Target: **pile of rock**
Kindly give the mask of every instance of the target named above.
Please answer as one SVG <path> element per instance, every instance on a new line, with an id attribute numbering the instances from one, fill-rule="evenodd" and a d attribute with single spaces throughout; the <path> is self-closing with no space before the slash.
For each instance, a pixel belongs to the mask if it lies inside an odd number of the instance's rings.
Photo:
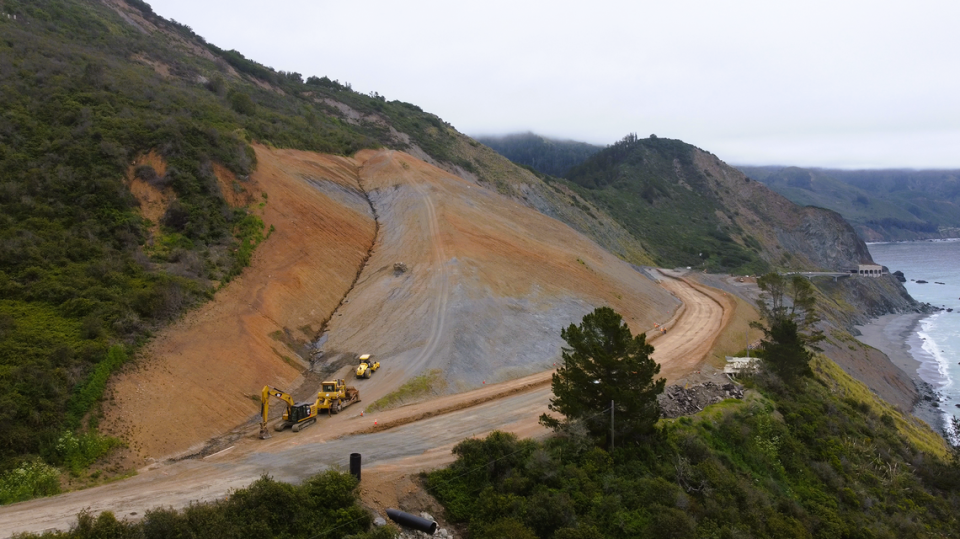
<path id="1" fill-rule="evenodd" d="M 671 418 L 696 414 L 707 406 L 730 398 L 743 399 L 743 386 L 734 383 L 720 384 L 708 381 L 703 383 L 694 385 L 686 388 L 678 385 L 669 386 L 658 398 L 664 417 Z"/>

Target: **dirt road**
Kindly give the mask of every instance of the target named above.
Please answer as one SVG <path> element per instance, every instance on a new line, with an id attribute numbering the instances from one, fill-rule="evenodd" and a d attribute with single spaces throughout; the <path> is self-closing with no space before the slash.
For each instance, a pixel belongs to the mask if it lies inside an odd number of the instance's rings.
<path id="1" fill-rule="evenodd" d="M 365 468 L 363 490 L 367 484 L 381 487 L 399 475 L 440 466 L 453 460 L 450 450 L 460 440 L 499 429 L 523 436 L 542 436 L 547 432 L 538 425 L 537 417 L 545 411 L 550 397 L 550 371 L 377 414 L 360 415 L 362 404 L 348 409 L 339 415 L 321 419 L 318 425 L 297 434 L 285 431 L 266 441 L 257 440 L 254 426 L 234 446 L 205 458 L 153 465 L 132 478 L 104 486 L 0 508 L 0 536 L 7 537 L 15 533 L 68 528 L 83 508 L 95 512 L 111 510 L 120 518 L 139 518 L 149 509 L 163 506 L 181 508 L 195 501 L 207 501 L 223 497 L 232 489 L 244 487 L 264 473 L 283 481 L 298 481 L 329 467 L 346 469 L 350 452 L 362 452 Z M 662 284 L 685 304 L 667 324 L 667 333 L 650 340 L 655 346 L 654 358 L 663 365 L 662 372 L 670 381 L 696 367 L 720 332 L 733 306 L 720 291 L 664 276 Z M 365 499 L 377 506 L 391 502 L 389 493 L 378 492 L 365 494 Z"/>

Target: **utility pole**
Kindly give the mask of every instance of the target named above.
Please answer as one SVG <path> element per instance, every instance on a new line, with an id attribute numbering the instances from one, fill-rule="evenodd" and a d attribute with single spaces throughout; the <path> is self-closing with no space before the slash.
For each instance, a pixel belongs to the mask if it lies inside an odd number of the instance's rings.
<path id="1" fill-rule="evenodd" d="M 750 356 L 750 350 L 749 345 L 750 347 L 749 334 L 749 329 L 748 327 L 745 331 L 746 339 L 746 345 L 747 357 L 749 360 Z"/>
<path id="2" fill-rule="evenodd" d="M 611 430 L 610 451 L 612 455 L 614 448 L 614 402 L 615 401 L 611 400 L 611 409 L 610 407 L 611 415 Z"/>

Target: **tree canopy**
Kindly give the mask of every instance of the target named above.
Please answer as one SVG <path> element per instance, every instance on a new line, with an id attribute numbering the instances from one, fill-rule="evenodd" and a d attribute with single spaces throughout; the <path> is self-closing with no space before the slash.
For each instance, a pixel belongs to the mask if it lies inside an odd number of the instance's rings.
<path id="1" fill-rule="evenodd" d="M 761 344 L 761 353 L 769 369 L 788 381 L 812 374 L 808 363 L 813 357 L 811 350 L 819 350 L 816 343 L 824 339 L 823 333 L 815 328 L 819 318 L 815 308 L 815 290 L 809 280 L 799 274 L 788 278 L 776 273 L 770 273 L 758 279 L 758 285 L 762 292 L 758 304 L 758 309 L 766 325 L 755 322 L 751 324 L 764 332 L 765 338 Z"/>
<path id="2" fill-rule="evenodd" d="M 612 400 L 614 404 L 616 436 L 629 438 L 649 434 L 660 417 L 661 411 L 656 398 L 664 390 L 665 378 L 655 379 L 661 368 L 650 356 L 655 349 L 645 341 L 644 333 L 634 336 L 620 315 L 608 307 L 600 307 L 585 316 L 579 326 L 572 324 L 560 332 L 567 345 L 562 350 L 563 365 L 558 368 L 552 379 L 553 397 L 549 406 L 549 410 L 562 414 L 568 421 L 580 421 L 594 436 L 603 436 L 610 430 L 609 413 Z M 559 420 L 544 413 L 541 417 L 541 423 L 557 430 L 565 425 Z"/>

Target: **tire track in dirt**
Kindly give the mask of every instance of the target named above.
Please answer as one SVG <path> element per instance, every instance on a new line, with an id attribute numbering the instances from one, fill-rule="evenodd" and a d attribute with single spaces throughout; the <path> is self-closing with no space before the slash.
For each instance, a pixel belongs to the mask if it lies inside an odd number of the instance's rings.
<path id="1" fill-rule="evenodd" d="M 722 292 L 664 273 L 664 277 L 677 285 L 665 287 L 683 302 L 672 318 L 663 325 L 669 329 L 667 334 L 662 334 L 657 330 L 651 330 L 654 338 L 647 340 L 657 343 L 652 357 L 662 365 L 661 375 L 671 382 L 694 370 L 704 359 L 731 318 L 734 308 L 729 302 L 718 297 Z M 389 412 L 375 425 L 364 429 L 341 434 L 337 438 L 359 434 L 380 432 L 423 420 L 472 408 L 492 401 L 506 399 L 521 394 L 548 388 L 555 370 L 550 370 L 471 391 L 398 408 Z"/>
<path id="2" fill-rule="evenodd" d="M 444 327 L 446 320 L 446 309 L 449 298 L 449 285 L 446 264 L 447 259 L 445 253 L 436 210 L 428 190 L 419 180 L 412 178 L 410 173 L 405 173 L 404 177 L 408 182 L 422 197 L 427 213 L 428 226 L 430 234 L 434 257 L 432 272 L 435 280 L 439 279 L 439 290 L 434 306 L 434 314 L 431 321 L 431 328 L 427 338 L 427 342 L 422 351 L 410 362 L 414 372 L 420 370 L 420 366 L 427 362 L 437 349 L 444 331 Z"/>

